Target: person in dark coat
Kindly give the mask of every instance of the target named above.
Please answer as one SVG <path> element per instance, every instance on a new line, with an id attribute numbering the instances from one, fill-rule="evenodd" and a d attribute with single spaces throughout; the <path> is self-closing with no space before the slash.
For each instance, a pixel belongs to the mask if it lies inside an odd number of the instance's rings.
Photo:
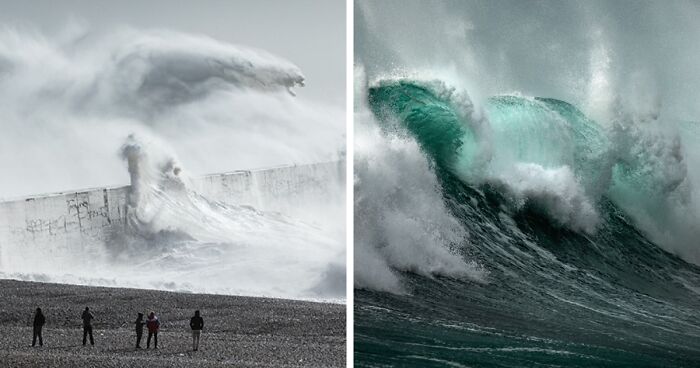
<path id="1" fill-rule="evenodd" d="M 36 342 L 38 336 L 40 346 L 43 346 L 42 330 L 45 323 L 46 322 L 45 317 L 42 312 L 41 308 L 37 308 L 35 312 L 33 323 L 33 336 L 32 347 L 35 347 Z"/>
<path id="2" fill-rule="evenodd" d="M 157 349 L 158 342 L 157 337 L 160 325 L 160 321 L 153 311 L 150 313 L 146 322 L 146 326 L 149 332 L 147 340 L 147 349 L 150 348 L 150 344 L 152 336 L 154 339 L 154 348 Z"/>
<path id="3" fill-rule="evenodd" d="M 83 321 L 83 345 L 86 346 L 86 338 L 89 333 L 90 341 L 91 345 L 94 345 L 92 321 L 94 319 L 94 315 L 90 311 L 88 306 L 83 312 L 81 317 Z"/>
<path id="4" fill-rule="evenodd" d="M 190 326 L 192 330 L 193 346 L 193 350 L 196 351 L 198 350 L 199 343 L 201 332 L 203 328 L 204 324 L 203 318 L 200 315 L 200 311 L 196 310 L 194 315 L 190 321 Z"/>
<path id="5" fill-rule="evenodd" d="M 137 318 L 135 322 L 136 334 L 137 338 L 136 343 L 136 349 L 141 349 L 140 342 L 142 338 L 143 330 L 146 323 L 143 319 L 144 316 L 143 313 L 138 313 Z"/>

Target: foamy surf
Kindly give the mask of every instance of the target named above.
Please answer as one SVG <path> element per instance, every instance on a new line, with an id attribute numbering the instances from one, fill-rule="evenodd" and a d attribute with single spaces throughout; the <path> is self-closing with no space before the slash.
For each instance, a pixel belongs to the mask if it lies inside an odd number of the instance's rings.
<path id="1" fill-rule="evenodd" d="M 191 178 L 174 156 L 131 135 L 122 147 L 122 154 L 132 179 L 131 185 L 126 188 L 123 207 L 118 203 L 112 203 L 124 217 L 112 219 L 112 223 L 93 233 L 87 226 L 89 218 L 81 217 L 84 224 L 73 232 L 61 228 L 59 216 L 52 233 L 46 234 L 40 231 L 30 237 L 17 237 L 3 230 L 2 277 L 24 280 L 207 293 L 334 301 L 344 301 L 344 233 L 330 225 L 329 216 L 340 218 L 338 202 L 326 200 L 325 211 L 307 215 L 305 219 L 296 218 L 293 213 L 285 213 L 269 209 L 259 209 L 247 204 L 243 198 L 210 199 L 196 190 L 198 178 Z M 312 192 L 325 191 L 326 196 L 341 192 L 342 181 L 333 174 L 341 168 L 327 164 L 329 176 L 316 179 L 328 181 L 317 188 L 307 188 Z M 24 201 L 6 203 L 1 206 L 3 216 L 15 216 L 23 214 L 17 209 Z M 88 215 L 99 211 L 87 202 L 82 206 Z M 40 210 L 44 218 L 52 218 L 51 210 Z M 309 210 L 322 208 L 320 204 L 309 203 Z M 253 195 L 265 197 L 273 194 L 258 192 Z M 44 200 L 40 197 L 30 199 L 40 204 Z M 255 183 L 249 181 L 247 185 L 251 190 Z M 101 194 L 103 190 L 87 191 Z"/>

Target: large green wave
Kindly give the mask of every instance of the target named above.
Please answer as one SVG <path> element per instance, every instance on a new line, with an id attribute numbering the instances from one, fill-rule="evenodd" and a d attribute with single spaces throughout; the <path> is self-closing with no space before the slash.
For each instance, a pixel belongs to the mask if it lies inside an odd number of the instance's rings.
<path id="1" fill-rule="evenodd" d="M 453 91 L 441 84 L 401 80 L 381 81 L 369 89 L 369 106 L 386 129 L 394 129 L 397 122 L 411 133 L 439 167 L 469 178 L 480 162 L 478 155 L 486 155 L 493 167 L 506 166 L 515 162 L 531 162 L 547 167 L 558 167 L 564 165 L 571 167 L 586 187 L 592 190 L 606 181 L 604 176 L 608 157 L 609 142 L 602 128 L 570 103 L 550 98 L 528 98 L 516 96 L 499 96 L 488 98 L 484 107 L 488 117 L 488 125 L 484 127 L 474 119 L 473 106 L 458 99 L 451 99 Z M 483 152 L 483 145 L 494 147 L 489 152 Z"/>
<path id="2" fill-rule="evenodd" d="M 355 292 L 356 310 L 355 343 L 358 359 L 381 365 L 424 365 L 430 358 L 488 366 L 519 366 L 542 362 L 552 365 L 587 366 L 687 366 L 697 361 L 699 354 L 697 311 L 700 269 L 661 249 L 635 221 L 629 209 L 645 210 L 655 221 L 667 214 L 647 192 L 670 171 L 655 171 L 673 164 L 675 146 L 624 130 L 630 141 L 620 141 L 570 103 L 554 99 L 499 96 L 485 100 L 485 121 L 477 121 L 470 105 L 439 83 L 393 80 L 380 82 L 369 88 L 369 105 L 383 130 L 412 135 L 435 165 L 445 203 L 470 236 L 463 247 L 451 247 L 467 259 L 475 260 L 489 271 L 487 284 L 437 277 L 432 279 L 408 272 L 402 274 L 413 293 L 406 297 L 361 290 Z M 477 170 L 481 160 L 475 160 L 485 142 L 491 145 L 488 167 L 496 168 L 517 162 L 534 162 L 544 167 L 569 166 L 589 193 L 598 189 L 597 208 L 601 221 L 594 233 L 581 233 L 557 226 L 535 211 L 508 212 L 508 195 L 501 187 L 481 182 L 470 182 L 462 170 Z M 687 125 L 683 134 L 700 138 L 700 127 Z M 670 148 L 668 159 L 658 160 Z M 415 317 L 407 321 L 398 315 Z"/>
<path id="3" fill-rule="evenodd" d="M 468 98 L 442 83 L 395 79 L 379 81 L 368 89 L 369 106 L 384 130 L 412 135 L 434 164 L 447 201 L 465 199 L 463 188 L 456 184 L 478 185 L 489 183 L 515 185 L 516 190 L 530 191 L 533 184 L 541 200 L 550 201 L 553 195 L 574 205 L 583 201 L 595 206 L 605 196 L 636 221 L 640 229 L 665 248 L 683 253 L 687 251 L 683 238 L 692 238 L 696 231 L 685 213 L 689 213 L 689 186 L 686 179 L 686 160 L 679 139 L 647 128 L 655 126 L 632 120 L 611 123 L 612 129 L 607 130 L 570 103 L 551 98 L 512 96 L 496 96 L 486 99 L 481 111 L 476 111 Z M 564 169 L 573 172 L 576 183 L 538 183 L 535 176 Z M 526 179 L 517 170 L 534 163 L 540 172 L 529 172 Z M 562 218 L 559 214 L 545 209 L 544 214 L 558 222 Z M 545 193 L 547 184 L 561 189 L 556 193 Z"/>

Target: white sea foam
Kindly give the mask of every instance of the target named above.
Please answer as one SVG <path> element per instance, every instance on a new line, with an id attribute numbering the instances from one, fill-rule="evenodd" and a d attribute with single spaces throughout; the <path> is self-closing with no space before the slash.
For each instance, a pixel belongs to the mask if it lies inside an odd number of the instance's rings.
<path id="1" fill-rule="evenodd" d="M 16 264 L 3 263 L 0 276 L 49 281 L 295 298 L 345 298 L 344 196 L 340 185 L 324 199 L 285 212 L 218 202 L 202 196 L 190 183 L 188 176 L 276 165 L 336 160 L 344 157 L 344 109 L 293 96 L 294 89 L 305 84 L 301 70 L 290 62 L 261 50 L 219 42 L 206 36 L 124 27 L 98 32 L 72 25 L 56 35 L 44 35 L 28 28 L 0 28 L 0 165 L 4 174 L 0 184 L 0 197 L 7 198 L 47 192 L 132 183 L 132 190 L 128 203 L 128 232 L 117 231 L 107 240 L 9 246 L 3 243 L 0 256 L 23 260 Z M 289 208 L 282 202 L 274 208 Z"/>
<path id="2" fill-rule="evenodd" d="M 309 299 L 344 300 L 345 251 L 344 232 L 328 224 L 340 222 L 343 216 L 330 205 L 322 212 L 308 214 L 305 221 L 286 213 L 235 204 L 235 197 L 224 202 L 212 200 L 197 192 L 188 172 L 162 142 L 153 137 L 130 136 L 125 142 L 121 151 L 132 180 L 126 203 L 126 224 L 116 223 L 91 236 L 74 233 L 57 236 L 9 238 L 11 242 L 1 245 L 0 276 L 31 280 L 125 287 L 150 288 L 181 291 Z M 340 195 L 341 191 L 334 192 L 334 183 L 329 183 L 327 195 Z M 50 210 L 45 213 L 31 212 L 34 217 L 51 218 Z M 12 206 L 4 206 L 2 215 L 13 216 Z M 333 203 L 338 201 L 327 197 L 326 202 Z"/>
<path id="3" fill-rule="evenodd" d="M 578 231 L 593 234 L 600 220 L 593 202 L 586 196 L 584 188 L 580 184 L 571 169 L 567 166 L 552 169 L 548 169 L 533 163 L 517 163 L 511 169 L 498 175 L 496 180 L 505 187 L 507 193 L 511 195 L 512 203 L 516 209 L 520 209 L 528 205 L 550 219 L 554 223 Z"/>
<path id="4" fill-rule="evenodd" d="M 399 293 L 408 291 L 402 284 L 396 271 L 408 271 L 431 277 L 437 275 L 483 281 L 486 273 L 478 264 L 465 259 L 459 254 L 459 250 L 468 246 L 468 234 L 446 207 L 442 198 L 440 186 L 429 161 L 415 140 L 408 137 L 382 133 L 361 98 L 356 98 L 355 129 L 355 287 L 372 289 Z M 362 90 L 361 76 L 358 89 Z"/>

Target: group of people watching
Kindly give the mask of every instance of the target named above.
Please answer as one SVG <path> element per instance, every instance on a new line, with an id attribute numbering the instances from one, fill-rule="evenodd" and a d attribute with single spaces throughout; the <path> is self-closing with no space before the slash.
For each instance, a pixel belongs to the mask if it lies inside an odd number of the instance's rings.
<path id="1" fill-rule="evenodd" d="M 138 313 L 135 323 L 136 337 L 136 349 L 141 349 L 141 341 L 145 325 L 148 330 L 148 335 L 146 343 L 146 349 L 150 348 L 151 339 L 153 338 L 154 344 L 154 348 L 158 350 L 158 334 L 160 327 L 160 322 L 154 311 L 151 311 L 144 322 L 143 313 Z M 43 341 L 42 330 L 46 320 L 41 308 L 37 308 L 35 312 L 33 323 L 33 334 L 32 347 L 36 346 L 37 338 L 39 341 L 39 345 L 43 347 Z M 197 352 L 199 345 L 199 341 L 204 322 L 198 309 L 190 320 L 190 327 L 192 331 L 193 345 L 193 350 Z M 93 330 L 92 323 L 94 316 L 87 306 L 81 316 L 83 323 L 83 346 L 86 346 L 88 334 L 90 340 L 90 344 L 94 346 Z"/>

